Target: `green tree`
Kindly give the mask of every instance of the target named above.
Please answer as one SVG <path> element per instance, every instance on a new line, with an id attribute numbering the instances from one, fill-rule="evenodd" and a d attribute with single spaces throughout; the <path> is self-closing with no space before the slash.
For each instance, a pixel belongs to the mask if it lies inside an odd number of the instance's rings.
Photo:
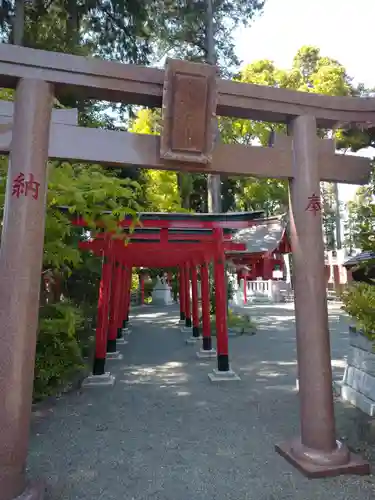
<path id="1" fill-rule="evenodd" d="M 208 44 L 207 27 L 208 4 L 206 0 L 154 0 L 150 6 L 154 27 L 155 42 L 160 58 L 165 56 L 176 57 L 198 62 L 207 61 Z M 245 26 L 250 24 L 254 17 L 262 11 L 265 1 L 261 0 L 212 0 L 213 22 L 213 31 L 216 59 L 223 74 L 228 74 L 239 66 L 240 62 L 235 52 L 234 33 L 236 28 L 241 25 Z"/>
<path id="2" fill-rule="evenodd" d="M 348 203 L 348 217 L 346 225 L 346 235 L 345 233 L 346 244 L 351 248 L 358 248 L 365 250 L 375 251 L 375 173 L 373 172 L 369 184 L 362 186 L 357 190 L 355 198 Z"/>
<path id="3" fill-rule="evenodd" d="M 257 61 L 243 68 L 237 77 L 238 81 L 248 83 L 329 95 L 354 95 L 355 90 L 343 66 L 335 60 L 321 56 L 319 48 L 304 46 L 296 53 L 291 70 L 282 70 L 276 67 L 272 61 L 266 60 Z M 287 209 L 287 184 L 283 181 L 272 179 L 259 179 L 251 178 L 236 181 L 234 186 L 236 205 L 236 209 L 264 209 L 268 215 L 280 214 Z M 271 132 L 285 132 L 285 125 L 244 120 L 221 119 L 220 124 L 223 141 L 231 143 L 267 145 Z M 332 200 L 330 206 L 325 202 L 325 220 L 332 225 L 332 218 L 327 215 L 335 212 Z M 327 136 L 327 131 L 323 130 L 318 132 L 322 138 Z M 328 232 L 333 232 L 331 227 Z"/>
<path id="4" fill-rule="evenodd" d="M 107 58 L 136 63 L 147 63 L 150 52 L 150 20 L 147 9 L 149 3 L 145 0 L 129 1 L 119 0 L 110 2 L 106 0 L 35 0 L 31 2 L 24 2 L 20 0 L 3 0 L 0 12 L 1 39 L 9 43 L 14 43 L 18 15 L 24 16 L 24 30 L 21 44 L 30 47 L 63 52 L 92 54 Z M 24 5 L 23 11 L 18 6 Z"/>

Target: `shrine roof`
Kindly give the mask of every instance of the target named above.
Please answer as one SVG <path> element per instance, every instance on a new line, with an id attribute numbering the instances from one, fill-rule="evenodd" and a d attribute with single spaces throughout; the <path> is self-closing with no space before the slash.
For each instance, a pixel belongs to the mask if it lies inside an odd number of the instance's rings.
<path id="1" fill-rule="evenodd" d="M 138 221 L 133 228 L 134 217 L 130 215 L 126 215 L 118 224 L 124 228 L 128 227 L 138 231 L 142 229 L 149 230 L 159 230 L 163 228 L 167 228 L 171 230 L 194 231 L 211 230 L 215 227 L 219 227 L 226 231 L 236 230 L 245 228 L 263 219 L 264 215 L 264 211 L 255 211 L 253 212 L 237 212 L 215 213 L 201 213 L 179 212 L 170 213 L 162 212 L 141 212 L 137 214 Z M 76 213 L 76 224 L 82 226 L 86 225 L 85 221 Z M 67 212 L 69 208 L 60 206 L 60 211 Z M 103 215 L 110 215 L 111 211 L 103 211 Z"/>
<path id="2" fill-rule="evenodd" d="M 137 214 L 141 225 L 146 223 L 147 228 L 167 227 L 171 230 L 198 230 L 198 231 L 215 227 L 220 227 L 224 229 L 237 229 L 245 227 L 252 221 L 257 221 L 264 216 L 264 211 L 256 211 L 252 212 L 237 212 L 215 213 L 196 213 L 184 212 L 170 213 L 144 212 Z M 124 223 L 133 220 L 131 216 L 124 217 Z M 157 225 L 160 221 L 160 226 Z"/>
<path id="3" fill-rule="evenodd" d="M 232 239 L 233 243 L 241 243 L 245 244 L 247 249 L 246 252 L 230 252 L 237 255 L 240 254 L 259 253 L 257 254 L 272 252 L 276 250 L 286 235 L 287 221 L 286 216 L 280 216 L 260 220 L 257 225 L 242 229 L 239 230 L 234 234 Z"/>
<path id="4" fill-rule="evenodd" d="M 355 266 L 359 264 L 363 264 L 368 261 L 375 259 L 375 252 L 369 251 L 364 251 L 359 254 L 354 256 L 349 259 L 344 263 L 344 267 L 351 267 Z"/>

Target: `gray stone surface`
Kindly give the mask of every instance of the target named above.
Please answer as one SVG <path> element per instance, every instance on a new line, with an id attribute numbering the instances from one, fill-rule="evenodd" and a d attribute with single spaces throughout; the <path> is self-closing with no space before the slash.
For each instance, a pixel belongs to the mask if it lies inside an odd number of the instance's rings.
<path id="1" fill-rule="evenodd" d="M 347 385 L 351 387 L 355 390 L 361 393 L 368 398 L 375 401 L 375 377 L 368 374 L 367 373 L 352 366 L 347 366 L 343 379 L 343 385 Z"/>
<path id="2" fill-rule="evenodd" d="M 360 370 L 364 371 L 370 375 L 375 376 L 375 353 L 364 350 L 356 347 L 350 346 L 348 353 L 348 357 L 347 359 L 348 365 L 352 366 Z"/>
<path id="3" fill-rule="evenodd" d="M 350 345 L 358 348 L 364 350 L 371 352 L 374 352 L 373 347 L 373 343 L 369 340 L 363 335 L 357 332 L 355 329 L 351 328 L 350 331 L 349 335 L 349 339 Z"/>
<path id="4" fill-rule="evenodd" d="M 371 417 L 375 416 L 375 402 L 371 399 L 368 398 L 357 390 L 350 386 L 341 382 L 335 382 L 335 388 L 340 396 L 343 400 L 358 408 L 365 413 Z"/>
<path id="5" fill-rule="evenodd" d="M 110 364 L 117 380 L 114 387 L 106 387 L 64 395 L 56 405 L 35 414 L 32 427 L 29 463 L 30 474 L 34 477 L 45 477 L 50 485 L 47 499 L 88 500 L 199 500 L 374 500 L 375 486 L 372 477 L 345 477 L 309 481 L 274 452 L 274 444 L 299 433 L 298 401 L 295 389 L 296 373 L 296 353 L 293 310 L 291 304 L 283 306 L 252 306 L 248 309 L 258 328 L 257 336 L 241 336 L 230 339 L 230 361 L 242 380 L 234 384 L 211 384 L 207 376 L 213 367 L 213 360 L 197 360 L 195 346 L 187 346 L 176 324 L 178 310 L 174 308 L 138 310 L 138 317 L 132 319 L 133 332 L 128 345 L 119 347 L 125 358 L 121 362 Z M 330 308 L 333 366 L 336 378 L 342 378 L 348 342 L 347 327 L 341 311 Z M 345 431 L 345 416 L 349 413 L 354 420 L 357 410 L 337 402 L 340 437 Z M 354 427 L 351 419 L 349 430 Z"/>
<path id="6" fill-rule="evenodd" d="M 85 378 L 82 383 L 82 388 L 90 388 L 108 386 L 113 386 L 115 382 L 115 376 L 110 373 L 111 372 L 106 372 L 105 374 L 101 375 L 92 375 L 92 374 Z"/>
<path id="7" fill-rule="evenodd" d="M 227 371 L 220 371 L 214 368 L 212 372 L 208 374 L 208 376 L 211 382 L 234 382 L 239 381 L 242 379 L 231 369 Z"/>

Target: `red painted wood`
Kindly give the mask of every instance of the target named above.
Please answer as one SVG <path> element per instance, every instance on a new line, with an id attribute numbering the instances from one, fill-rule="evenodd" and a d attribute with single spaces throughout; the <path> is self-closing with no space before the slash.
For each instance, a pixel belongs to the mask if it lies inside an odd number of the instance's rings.
<path id="1" fill-rule="evenodd" d="M 108 340 L 116 340 L 117 336 L 117 312 L 119 305 L 119 300 L 121 292 L 121 269 L 118 263 L 114 262 L 112 268 L 111 292 L 110 293 L 110 302 L 109 308 L 110 310 L 109 319 Z"/>
<path id="2" fill-rule="evenodd" d="M 186 313 L 186 309 L 185 288 L 185 270 L 184 266 L 180 266 L 179 281 L 179 295 L 180 309 L 180 313 L 182 313 L 184 317 Z"/>
<path id="3" fill-rule="evenodd" d="M 208 263 L 204 263 L 201 267 L 201 282 L 202 304 L 202 331 L 203 337 L 207 338 L 211 337 L 210 314 L 210 299 L 209 280 Z"/>
<path id="4" fill-rule="evenodd" d="M 215 293 L 216 299 L 216 323 L 217 345 L 217 355 L 228 355 L 228 340 L 227 317 L 226 283 L 225 278 L 225 257 L 222 242 L 222 230 L 220 229 L 215 230 L 217 236 L 218 248 L 216 257 L 214 263 Z"/>
<path id="5" fill-rule="evenodd" d="M 185 310 L 186 318 L 191 318 L 191 309 L 190 288 L 190 268 L 189 264 L 185 264 L 185 278 L 184 282 L 185 286 Z"/>
<path id="6" fill-rule="evenodd" d="M 199 327 L 199 321 L 198 298 L 198 288 L 197 269 L 195 264 L 191 264 L 191 272 L 192 294 L 192 318 L 193 326 L 195 327 Z"/>
<path id="7" fill-rule="evenodd" d="M 102 275 L 100 285 L 97 322 L 96 331 L 95 355 L 97 359 L 106 359 L 107 341 L 108 317 L 108 312 L 112 272 L 112 261 L 110 255 L 104 255 L 102 267 Z M 110 254 L 110 247 L 108 253 Z"/>

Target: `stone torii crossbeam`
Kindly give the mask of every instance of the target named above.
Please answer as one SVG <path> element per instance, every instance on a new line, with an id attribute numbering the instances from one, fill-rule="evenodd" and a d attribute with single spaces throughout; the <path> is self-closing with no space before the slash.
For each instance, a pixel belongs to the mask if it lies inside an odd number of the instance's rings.
<path id="1" fill-rule="evenodd" d="M 301 437 L 276 447 L 279 452 L 310 477 L 348 473 L 367 473 L 370 467 L 336 440 L 332 391 L 332 379 L 324 269 L 324 254 L 319 192 L 320 180 L 360 184 L 366 182 L 370 169 L 369 160 L 335 155 L 332 143 L 317 140 L 317 127 L 332 128 L 340 124 L 375 124 L 375 100 L 349 97 L 332 97 L 227 81 L 218 78 L 213 67 L 180 61 L 168 61 L 166 71 L 1 44 L 0 49 L 0 87 L 17 88 L 12 126 L 5 123 L 0 132 L 1 151 L 10 154 L 0 258 L 0 444 L 0 500 L 17 498 L 42 499 L 43 490 L 27 485 L 25 475 L 32 392 L 47 187 L 46 164 L 48 157 L 86 161 L 113 165 L 255 176 L 288 178 L 290 185 L 290 226 L 295 276 L 295 294 L 301 425 Z M 70 93 L 88 98 L 163 108 L 163 128 L 161 138 L 89 129 L 54 122 L 50 125 L 54 97 Z M 214 115 L 287 123 L 290 139 L 276 140 L 271 148 L 263 148 L 214 144 Z"/>

